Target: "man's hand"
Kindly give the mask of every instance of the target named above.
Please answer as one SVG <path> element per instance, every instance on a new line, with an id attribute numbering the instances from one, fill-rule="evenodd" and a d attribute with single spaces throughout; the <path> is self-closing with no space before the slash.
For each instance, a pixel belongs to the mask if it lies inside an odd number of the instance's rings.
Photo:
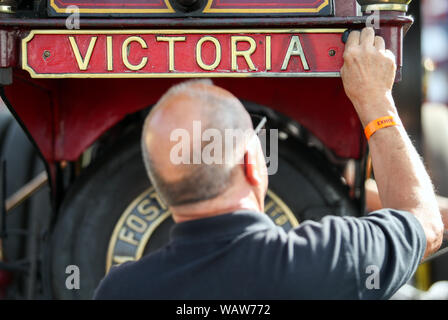
<path id="1" fill-rule="evenodd" d="M 441 217 L 432 184 L 420 158 L 403 127 L 399 125 L 386 128 L 379 130 L 370 138 L 369 143 L 374 171 L 382 206 L 388 208 L 407 211 L 413 214 L 419 221 L 422 226 L 426 236 L 426 248 L 425 257 L 439 249 L 443 235 L 443 226 Z M 386 50 L 384 40 L 380 37 L 375 37 L 373 28 L 366 28 L 361 32 L 353 31 L 349 36 L 344 55 L 344 64 L 341 73 L 346 93 L 351 100 L 364 126 L 381 117 L 392 115 L 400 125 L 400 122 L 391 93 L 396 72 L 395 59 L 390 51 Z"/>
<path id="2" fill-rule="evenodd" d="M 437 196 L 437 198 L 444 225 L 444 238 L 448 240 L 448 198 L 440 196 Z"/>
<path id="3" fill-rule="evenodd" d="M 361 31 L 352 31 L 348 38 L 344 54 L 344 64 L 341 70 L 341 74 L 346 94 L 352 102 L 364 126 L 376 119 L 385 116 L 398 114 L 393 104 L 388 104 L 380 103 L 385 99 L 392 100 L 392 89 L 394 82 L 396 71 L 395 57 L 393 53 L 385 48 L 385 41 L 380 37 L 375 35 L 373 28 L 366 28 Z"/>

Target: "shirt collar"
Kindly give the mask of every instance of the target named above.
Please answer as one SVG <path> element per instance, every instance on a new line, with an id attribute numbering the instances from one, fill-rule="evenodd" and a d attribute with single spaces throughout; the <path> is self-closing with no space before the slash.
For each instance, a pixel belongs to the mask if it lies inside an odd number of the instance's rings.
<path id="1" fill-rule="evenodd" d="M 172 228 L 170 234 L 170 238 L 172 242 L 186 242 L 203 240 L 208 241 L 219 238 L 232 237 L 239 234 L 264 230 L 275 227 L 275 225 L 269 217 L 264 213 L 253 211 L 237 211 L 212 217 L 192 220 L 175 224 Z"/>

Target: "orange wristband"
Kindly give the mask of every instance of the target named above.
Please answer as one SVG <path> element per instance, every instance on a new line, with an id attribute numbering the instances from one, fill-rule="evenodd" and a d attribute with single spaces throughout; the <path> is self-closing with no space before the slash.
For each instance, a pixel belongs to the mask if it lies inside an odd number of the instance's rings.
<path id="1" fill-rule="evenodd" d="M 395 121 L 393 116 L 385 116 L 372 121 L 366 126 L 364 130 L 367 140 L 371 139 L 370 138 L 377 130 L 388 127 L 398 125 Z"/>

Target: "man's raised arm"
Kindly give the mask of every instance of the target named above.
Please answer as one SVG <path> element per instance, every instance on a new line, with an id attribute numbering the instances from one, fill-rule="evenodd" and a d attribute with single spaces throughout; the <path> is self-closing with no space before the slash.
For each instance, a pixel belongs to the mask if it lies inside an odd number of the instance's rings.
<path id="1" fill-rule="evenodd" d="M 392 90 L 396 71 L 395 58 L 392 52 L 386 49 L 384 39 L 375 35 L 373 28 L 366 28 L 361 31 L 352 31 L 347 41 L 344 57 L 344 67 L 340 70 L 346 93 L 352 102 L 364 127 L 373 121 L 386 116 L 392 116 L 399 125 L 387 127 L 376 131 L 369 140 L 373 167 L 381 201 L 383 207 L 407 211 L 415 215 L 423 227 L 426 237 L 426 246 L 425 257 L 434 252 L 440 247 L 443 235 L 443 225 L 438 206 L 431 181 L 417 152 L 413 146 L 399 118 L 392 95 Z"/>

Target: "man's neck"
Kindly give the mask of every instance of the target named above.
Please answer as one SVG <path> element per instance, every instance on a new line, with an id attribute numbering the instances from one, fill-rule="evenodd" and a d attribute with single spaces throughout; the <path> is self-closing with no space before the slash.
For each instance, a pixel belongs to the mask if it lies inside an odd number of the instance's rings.
<path id="1" fill-rule="evenodd" d="M 223 201 L 222 197 L 209 200 L 198 203 L 175 207 L 171 207 L 170 209 L 172 213 L 174 221 L 178 223 L 198 219 L 206 218 L 220 215 L 242 210 L 255 211 L 261 212 L 264 209 L 259 205 L 255 196 L 253 193 L 249 193 L 246 197 L 242 197 L 233 201 Z"/>

